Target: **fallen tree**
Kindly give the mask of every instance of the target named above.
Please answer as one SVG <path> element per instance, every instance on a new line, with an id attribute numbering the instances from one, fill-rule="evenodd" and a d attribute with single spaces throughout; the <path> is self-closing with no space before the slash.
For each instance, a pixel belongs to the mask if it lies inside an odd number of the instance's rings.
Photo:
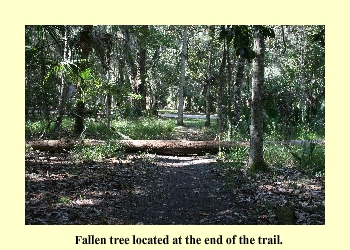
<path id="1" fill-rule="evenodd" d="M 132 152 L 147 151 L 153 153 L 171 155 L 185 155 L 211 153 L 216 153 L 221 149 L 226 149 L 239 146 L 250 146 L 248 141 L 243 142 L 229 141 L 198 141 L 176 140 L 119 140 L 114 142 L 119 144 L 128 152 Z M 69 151 L 79 144 L 90 146 L 100 145 L 106 143 L 105 141 L 95 140 L 76 140 L 61 139 L 59 140 L 45 140 L 31 141 L 25 144 L 34 150 L 57 152 Z M 320 141 L 304 141 L 295 140 L 291 141 L 278 141 L 272 142 L 266 141 L 267 144 L 292 145 L 301 145 L 304 143 L 324 143 L 324 140 Z"/>

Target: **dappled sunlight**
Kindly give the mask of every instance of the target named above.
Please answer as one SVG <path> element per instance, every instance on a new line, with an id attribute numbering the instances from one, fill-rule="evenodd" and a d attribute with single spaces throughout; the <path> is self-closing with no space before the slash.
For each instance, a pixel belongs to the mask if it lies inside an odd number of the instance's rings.
<path id="1" fill-rule="evenodd" d="M 200 164 L 206 164 L 215 163 L 217 159 L 211 158 L 189 157 L 166 156 L 159 156 L 157 157 L 157 161 L 155 164 L 158 166 L 177 167 L 185 167 Z"/>

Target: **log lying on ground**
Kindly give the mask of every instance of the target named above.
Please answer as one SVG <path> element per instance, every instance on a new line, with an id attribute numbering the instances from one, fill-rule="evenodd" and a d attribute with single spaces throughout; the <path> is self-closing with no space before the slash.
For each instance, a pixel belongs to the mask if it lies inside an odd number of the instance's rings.
<path id="1" fill-rule="evenodd" d="M 249 146 L 249 142 L 221 141 L 198 141 L 176 140 L 121 140 L 114 142 L 119 144 L 128 152 L 133 152 L 146 151 L 153 153 L 171 155 L 186 155 L 212 153 L 217 153 L 221 149 L 226 149 L 239 146 Z M 27 142 L 26 146 L 31 146 L 34 150 L 57 152 L 67 151 L 74 148 L 78 144 L 89 145 L 87 146 L 101 145 L 105 143 L 104 141 L 94 140 L 80 140 L 78 141 L 62 139 L 60 140 L 44 140 Z M 295 144 L 310 143 L 313 141 L 285 141 L 283 142 L 267 142 L 265 143 L 282 144 Z M 324 141 L 314 141 L 314 143 L 324 143 Z"/>
<path id="2" fill-rule="evenodd" d="M 219 147 L 222 149 L 238 146 L 249 146 L 249 142 L 239 142 L 227 141 L 223 142 L 213 141 L 198 141 L 176 140 L 121 140 L 114 142 L 119 144 L 128 152 L 132 152 L 147 151 L 151 153 L 174 155 L 189 155 L 194 154 L 215 153 L 219 151 Z M 81 144 L 91 146 L 104 144 L 104 141 L 90 140 L 83 140 L 77 141 L 60 139 L 62 140 L 44 140 L 27 142 L 26 146 L 30 147 L 34 150 L 57 152 L 67 151 L 73 149 L 77 144 Z"/>
<path id="3" fill-rule="evenodd" d="M 224 149 L 239 146 L 249 146 L 249 142 L 241 142 L 227 141 L 223 142 L 213 141 L 198 141 L 176 140 L 122 140 L 121 143 L 127 151 L 131 152 L 146 151 L 154 153 L 170 155 L 189 155 L 196 154 L 198 155 L 208 153 L 215 153 L 219 151 L 219 148 Z"/>

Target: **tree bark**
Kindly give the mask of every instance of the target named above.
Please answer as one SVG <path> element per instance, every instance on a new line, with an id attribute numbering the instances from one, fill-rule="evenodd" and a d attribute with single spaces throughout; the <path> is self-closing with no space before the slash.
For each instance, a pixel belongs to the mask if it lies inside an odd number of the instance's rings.
<path id="1" fill-rule="evenodd" d="M 169 155 L 188 155 L 195 154 L 216 153 L 220 150 L 237 146 L 249 146 L 248 142 L 210 141 L 198 141 L 176 140 L 120 140 L 115 142 L 120 145 L 128 152 L 135 152 L 146 151 L 151 153 L 155 153 Z M 104 144 L 104 141 L 90 140 L 82 140 L 78 141 L 61 139 L 62 140 L 48 140 L 32 141 L 27 143 L 26 146 L 30 146 L 33 150 L 37 150 L 57 152 L 67 151 L 72 149 L 79 143 L 89 146 L 94 146 Z"/>
<path id="2" fill-rule="evenodd" d="M 228 149 L 234 147 L 249 147 L 249 142 L 229 141 L 198 141 L 176 140 L 131 140 L 126 139 L 114 142 L 117 144 L 119 143 L 127 152 L 134 152 L 147 151 L 151 153 L 165 154 L 168 155 L 186 155 L 195 154 L 216 153 L 221 149 Z M 76 145 L 81 144 L 88 146 L 95 146 L 104 144 L 106 141 L 96 140 L 80 140 L 76 141 L 67 139 L 61 139 L 59 140 L 45 140 L 31 141 L 26 144 L 27 147 L 32 147 L 33 150 L 37 150 L 57 152 L 67 151 L 73 149 Z M 276 141 L 266 142 L 269 143 L 279 145 L 300 145 L 313 143 L 318 144 L 325 144 L 324 140 L 316 141 L 307 141 L 296 140 L 292 141 Z M 123 137 L 128 138 L 128 137 L 123 135 Z"/>
<path id="3" fill-rule="evenodd" d="M 179 91 L 178 96 L 179 94 L 178 116 L 177 121 L 177 125 L 182 126 L 184 125 L 183 122 L 184 99 L 184 95 L 185 75 L 185 67 L 187 52 L 187 26 L 184 26 L 183 37 L 182 53 L 181 62 L 181 66 L 180 81 L 178 91 Z"/>
<path id="4" fill-rule="evenodd" d="M 244 74 L 245 60 L 243 57 L 239 57 L 238 61 L 238 65 L 236 77 L 235 90 L 235 95 L 234 114 L 234 119 L 233 123 L 236 127 L 238 124 L 240 119 L 241 113 L 241 88 L 243 80 Z"/>
<path id="5" fill-rule="evenodd" d="M 127 64 L 129 68 L 128 73 L 129 71 L 129 76 L 133 93 L 136 94 L 138 93 L 138 88 L 137 83 L 138 85 L 137 72 L 137 66 L 134 58 L 132 52 L 131 44 L 132 44 L 131 38 L 128 25 L 127 27 L 123 29 L 124 43 L 126 59 Z M 138 114 L 137 113 L 136 105 L 137 101 L 134 101 L 132 97 L 129 97 L 130 103 L 130 111 L 129 115 L 132 116 L 136 114 L 134 113 Z"/>
<path id="6" fill-rule="evenodd" d="M 219 133 L 222 133 L 223 131 L 223 102 L 222 104 L 223 96 L 223 90 L 226 78 L 225 76 L 226 58 L 226 48 L 225 41 L 224 39 L 223 49 L 224 47 L 222 59 L 219 71 L 219 82 L 218 101 L 218 117 Z"/>
<path id="7" fill-rule="evenodd" d="M 264 38 L 259 26 L 254 26 L 254 50 L 256 54 L 253 63 L 253 70 L 252 93 L 251 114 L 250 137 L 250 145 L 249 160 L 248 165 L 251 171 L 261 171 L 266 170 L 267 165 L 264 161 L 263 156 L 263 101 L 262 99 L 263 95 L 264 73 Z"/>
<path id="8" fill-rule="evenodd" d="M 74 117 L 75 116 L 74 132 L 78 134 L 81 134 L 84 130 L 84 110 L 85 104 L 83 100 L 82 95 L 83 94 L 81 81 L 83 81 L 84 80 L 80 79 L 76 87 L 77 87 L 77 98 Z M 88 59 L 91 49 L 91 42 L 90 33 L 91 33 L 93 29 L 93 25 L 85 25 L 82 32 L 81 33 L 80 37 L 81 51 L 81 58 L 84 62 L 81 68 L 82 71 L 88 67 Z"/>
<path id="9" fill-rule="evenodd" d="M 59 93 L 58 108 L 56 120 L 54 130 L 58 132 L 59 131 L 60 131 L 61 126 L 64 113 L 65 101 L 66 97 L 65 82 L 63 70 L 62 68 L 59 73 L 61 82 L 60 80 Z M 64 40 L 63 45 L 64 43 L 63 50 L 63 61 L 69 61 L 70 59 L 67 52 L 68 51 L 68 47 L 67 36 L 66 26 L 64 26 L 64 31 L 63 38 Z"/>
<path id="10" fill-rule="evenodd" d="M 228 80 L 226 97 L 227 99 L 227 136 L 228 140 L 231 140 L 232 133 L 233 127 L 232 108 L 231 110 L 232 103 L 232 99 L 231 96 L 233 80 L 233 66 L 235 63 L 236 58 L 234 55 L 233 64 L 231 61 L 229 54 L 229 45 L 227 45 L 227 64 Z"/>
<path id="11" fill-rule="evenodd" d="M 146 110 L 146 94 L 147 85 L 146 87 L 147 67 L 146 69 L 147 49 L 146 42 L 148 34 L 148 25 L 143 25 L 141 28 L 142 31 L 138 38 L 138 44 L 139 50 L 137 58 L 138 62 L 140 79 L 140 83 L 138 87 L 138 94 L 142 95 L 141 96 L 141 99 L 139 101 L 139 108 L 141 112 L 145 110 Z"/>

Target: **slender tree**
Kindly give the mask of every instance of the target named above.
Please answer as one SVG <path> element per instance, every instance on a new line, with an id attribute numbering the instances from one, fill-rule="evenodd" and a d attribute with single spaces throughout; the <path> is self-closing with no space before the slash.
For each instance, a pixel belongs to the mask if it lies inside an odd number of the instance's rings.
<path id="1" fill-rule="evenodd" d="M 219 81 L 218 100 L 218 117 L 219 129 L 219 133 L 222 133 L 223 131 L 223 92 L 226 79 L 225 75 L 226 61 L 226 54 L 227 56 L 226 49 L 226 40 L 224 40 L 223 47 L 223 52 L 222 59 L 219 71 Z"/>
<path id="2" fill-rule="evenodd" d="M 180 81 L 178 89 L 179 100 L 178 109 L 178 115 L 177 124 L 181 126 L 183 126 L 183 120 L 184 100 L 184 95 L 185 75 L 185 67 L 187 52 L 187 26 L 184 26 L 183 35 L 183 41 L 181 59 L 181 66 L 180 77 Z"/>
<path id="3" fill-rule="evenodd" d="M 235 91 L 234 97 L 235 95 L 234 112 L 234 118 L 233 123 L 236 127 L 238 123 L 240 118 L 241 112 L 241 88 L 243 80 L 244 75 L 245 59 L 241 55 L 238 60 L 237 71 L 236 76 L 235 87 Z"/>
<path id="4" fill-rule="evenodd" d="M 251 171 L 262 171 L 267 170 L 267 166 L 264 161 L 263 154 L 263 97 L 264 71 L 264 37 L 261 26 L 254 26 L 254 51 L 256 55 L 253 61 L 253 70 L 252 93 L 251 114 L 250 137 L 250 145 L 249 160 L 248 164 Z"/>
<path id="5" fill-rule="evenodd" d="M 64 113 L 65 103 L 66 87 L 65 89 L 66 82 L 65 84 L 64 67 L 60 67 L 59 76 L 60 76 L 59 95 L 58 108 L 56 121 L 55 126 L 55 130 L 59 132 L 61 125 Z M 68 52 L 68 44 L 67 39 L 68 41 L 66 26 L 63 26 L 63 63 L 65 63 L 70 60 Z"/>

